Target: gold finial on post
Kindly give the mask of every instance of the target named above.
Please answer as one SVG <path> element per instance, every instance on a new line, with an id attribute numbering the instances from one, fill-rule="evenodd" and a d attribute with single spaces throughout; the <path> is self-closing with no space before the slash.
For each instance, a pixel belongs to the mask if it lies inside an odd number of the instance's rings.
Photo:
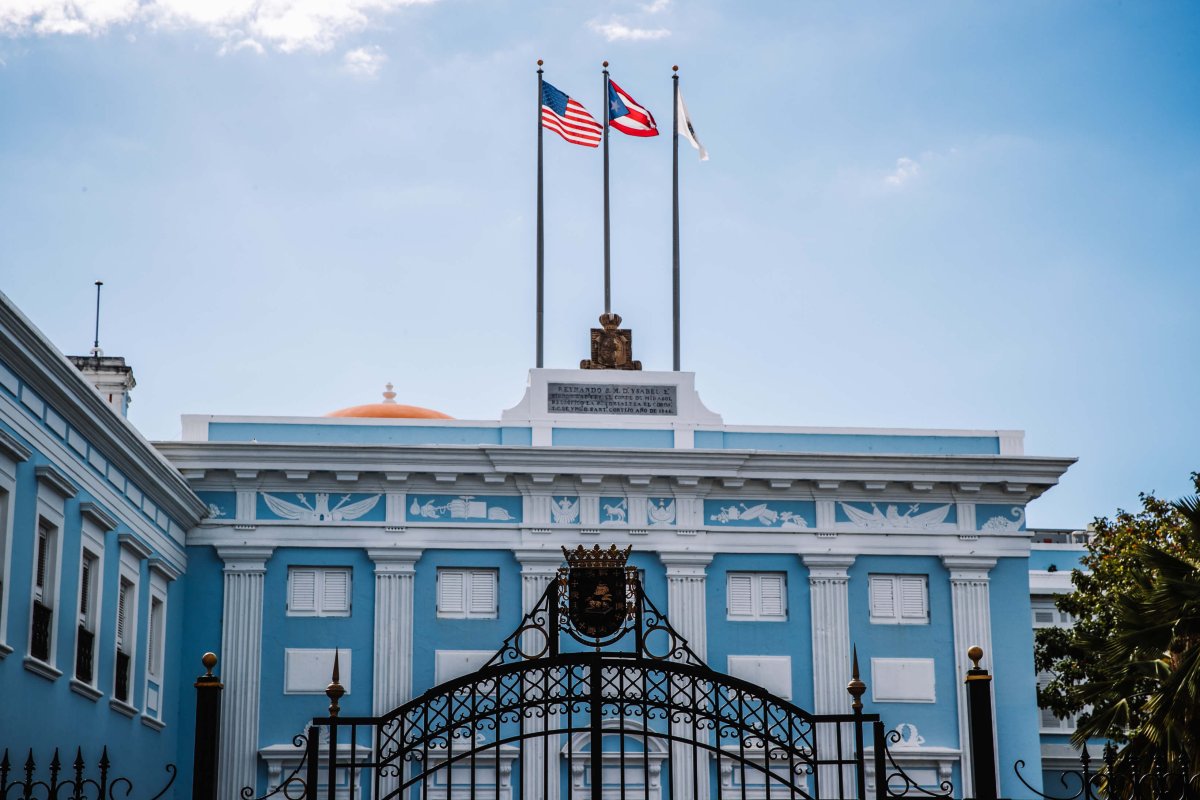
<path id="1" fill-rule="evenodd" d="M 337 717 L 340 711 L 339 704 L 339 700 L 346 693 L 344 688 L 339 681 L 339 659 L 340 649 L 335 649 L 335 659 L 333 665 L 331 682 L 327 687 L 326 694 L 330 699 L 329 713 L 331 717 Z"/>
<path id="2" fill-rule="evenodd" d="M 679 68 L 678 65 L 673 65 L 672 67 L 672 71 L 674 72 L 678 72 Z"/>
<path id="3" fill-rule="evenodd" d="M 967 653 L 968 657 L 973 663 L 973 668 L 978 670 L 980 667 L 980 662 L 983 657 L 984 653 L 983 649 L 980 646 L 976 645 L 970 647 Z"/>
<path id="4" fill-rule="evenodd" d="M 538 59 L 537 61 L 537 65 L 540 67 L 543 66 L 544 63 L 542 59 Z"/>
<path id="5" fill-rule="evenodd" d="M 214 652 L 205 652 L 202 658 L 202 663 L 206 670 L 205 676 L 203 677 L 210 678 L 214 676 L 212 671 L 218 662 L 218 658 Z"/>
<path id="6" fill-rule="evenodd" d="M 847 685 L 847 691 L 854 698 L 852 706 L 855 712 L 861 712 L 863 705 L 861 698 L 866 690 L 866 685 L 860 678 L 859 666 L 856 645 L 853 650 L 852 669 L 852 678 Z"/>

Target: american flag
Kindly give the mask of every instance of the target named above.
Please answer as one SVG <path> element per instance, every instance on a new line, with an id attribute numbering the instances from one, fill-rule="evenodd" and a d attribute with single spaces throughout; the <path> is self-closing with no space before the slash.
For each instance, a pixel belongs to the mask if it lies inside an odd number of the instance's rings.
<path id="1" fill-rule="evenodd" d="M 541 117 L 543 127 L 555 131 L 569 143 L 592 147 L 597 147 L 601 140 L 603 128 L 586 110 L 581 104 L 547 82 L 542 81 Z"/>
<path id="2" fill-rule="evenodd" d="M 641 106 L 611 79 L 608 82 L 609 126 L 630 136 L 649 137 L 658 135 L 658 131 L 654 118 L 648 110 Z"/>

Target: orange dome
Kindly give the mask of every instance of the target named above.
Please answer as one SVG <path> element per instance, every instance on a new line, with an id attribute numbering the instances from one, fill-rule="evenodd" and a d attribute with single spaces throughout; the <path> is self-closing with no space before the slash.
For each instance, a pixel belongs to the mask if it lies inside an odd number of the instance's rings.
<path id="1" fill-rule="evenodd" d="M 326 417 L 355 418 L 429 419 L 454 419 L 448 415 L 435 410 L 414 406 L 396 403 L 392 384 L 388 383 L 383 394 L 384 401 L 345 408 L 328 413 Z"/>

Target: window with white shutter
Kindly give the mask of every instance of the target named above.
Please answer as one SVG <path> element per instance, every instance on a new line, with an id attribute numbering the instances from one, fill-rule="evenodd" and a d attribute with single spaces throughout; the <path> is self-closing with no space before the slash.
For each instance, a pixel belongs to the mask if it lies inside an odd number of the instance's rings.
<path id="1" fill-rule="evenodd" d="M 497 595 L 498 571 L 491 569 L 447 569 L 438 569 L 437 576 L 437 616 L 445 618 L 495 618 L 498 613 L 498 599 Z"/>
<path id="2" fill-rule="evenodd" d="M 870 575 L 868 581 L 870 620 L 873 624 L 929 624 L 928 590 L 928 577 L 924 575 Z"/>
<path id="3" fill-rule="evenodd" d="M 731 620 L 746 621 L 785 621 L 787 616 L 786 611 L 786 573 L 762 572 L 747 573 L 731 572 L 727 574 L 727 618 Z"/>
<path id="4" fill-rule="evenodd" d="M 85 549 L 81 563 L 80 591 L 79 600 L 79 625 L 90 631 L 94 631 L 95 627 L 96 583 L 96 576 L 98 569 L 98 557 Z"/>
<path id="5" fill-rule="evenodd" d="M 1059 611 L 1055 605 L 1053 597 L 1033 597 L 1031 601 L 1032 625 L 1034 629 L 1054 627 L 1068 628 L 1073 626 L 1074 618 L 1069 614 Z M 1077 725 L 1077 714 L 1059 720 L 1049 709 L 1039 709 L 1039 726 L 1042 733 L 1073 733 Z M 1052 674 L 1048 672 L 1038 672 L 1037 677 L 1038 688 L 1044 688 L 1052 679 Z"/>
<path id="6" fill-rule="evenodd" d="M 344 568 L 290 567 L 288 574 L 288 601 L 287 612 L 289 616 L 349 616 L 351 612 L 351 570 Z"/>
<path id="7" fill-rule="evenodd" d="M 130 609 L 129 604 L 132 599 L 132 583 L 122 577 L 119 588 L 117 607 L 117 622 L 116 643 L 118 651 L 128 652 L 130 643 L 127 638 Z"/>
<path id="8" fill-rule="evenodd" d="M 56 575 L 56 530 L 47 523 L 40 521 L 38 529 L 36 561 L 33 596 L 35 600 L 47 607 L 53 608 L 55 595 L 53 583 Z"/>

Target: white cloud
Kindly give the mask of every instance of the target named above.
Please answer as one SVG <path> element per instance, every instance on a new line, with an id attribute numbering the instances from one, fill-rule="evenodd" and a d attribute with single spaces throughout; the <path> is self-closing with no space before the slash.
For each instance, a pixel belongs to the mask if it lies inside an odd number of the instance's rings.
<path id="1" fill-rule="evenodd" d="M 196 29 L 222 40 L 224 51 L 268 46 L 283 52 L 331 50 L 342 37 L 365 30 L 380 17 L 403 7 L 431 3 L 437 0 L 0 0 L 0 35 L 15 37 L 34 35 L 100 35 L 117 26 L 144 25 L 151 28 Z"/>
<path id="2" fill-rule="evenodd" d="M 614 18 L 610 22 L 602 23 L 597 20 L 590 21 L 589 26 L 595 31 L 605 37 L 606 41 L 644 41 L 661 39 L 670 35 L 670 30 L 663 28 L 640 28 L 627 25 Z"/>
<path id="3" fill-rule="evenodd" d="M 920 172 L 921 168 L 920 164 L 916 161 L 906 157 L 902 157 L 897 159 L 895 170 L 886 176 L 884 180 L 885 184 L 896 187 L 900 187 L 910 180 L 916 177 Z"/>
<path id="4" fill-rule="evenodd" d="M 646 13 L 652 14 L 661 12 L 667 9 L 673 0 L 652 0 L 643 6 L 642 10 Z"/>
<path id="5" fill-rule="evenodd" d="M 379 46 L 369 46 L 356 48 L 345 53 L 343 57 L 343 67 L 345 71 L 357 77 L 368 78 L 373 78 L 377 76 L 384 63 L 389 59 Z"/>

